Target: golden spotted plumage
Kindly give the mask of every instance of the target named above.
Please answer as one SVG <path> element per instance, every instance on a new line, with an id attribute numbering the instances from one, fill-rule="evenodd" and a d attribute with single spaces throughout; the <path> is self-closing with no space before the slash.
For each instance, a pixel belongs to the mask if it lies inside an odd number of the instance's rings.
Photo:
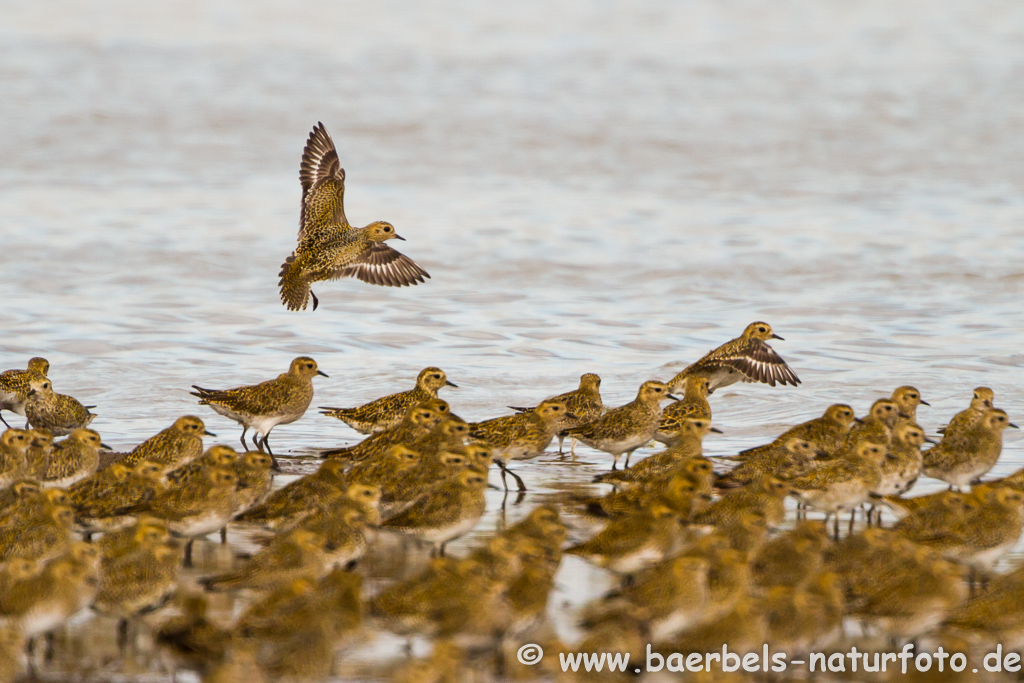
<path id="1" fill-rule="evenodd" d="M 46 377 L 34 376 L 29 381 L 29 388 L 24 406 L 27 419 L 33 429 L 45 428 L 55 436 L 65 436 L 77 429 L 87 427 L 95 417 L 89 410 L 96 406 L 86 406 L 71 396 L 57 393 L 53 391 L 51 382 Z"/>
<path id="2" fill-rule="evenodd" d="M 26 402 L 31 380 L 46 377 L 50 366 L 46 359 L 39 357 L 29 359 L 26 370 L 11 369 L 0 373 L 0 414 L 4 409 L 25 417 L 25 402 Z"/>
<path id="3" fill-rule="evenodd" d="M 424 369 L 418 375 L 415 387 L 410 390 L 386 396 L 355 408 L 322 407 L 321 413 L 341 420 L 360 433 L 369 434 L 381 432 L 396 426 L 401 422 L 410 408 L 418 404 L 437 398 L 438 390 L 445 386 L 458 387 L 454 383 L 450 382 L 440 368 L 430 366 Z"/>
<path id="4" fill-rule="evenodd" d="M 781 357 L 766 343 L 766 339 L 781 339 L 766 322 L 754 322 L 747 326 L 742 335 L 711 351 L 699 360 L 686 368 L 668 383 L 676 391 L 689 375 L 699 375 L 709 378 L 711 391 L 740 381 L 766 383 L 773 387 L 777 384 L 796 386 L 801 381 Z"/>
<path id="5" fill-rule="evenodd" d="M 407 286 L 424 282 L 430 275 L 413 261 L 384 243 L 388 239 L 400 239 L 391 223 L 376 221 L 363 228 L 355 228 L 349 223 L 344 211 L 345 171 L 340 166 L 335 145 L 321 122 L 311 132 L 304 150 L 300 170 L 302 201 L 297 247 L 281 266 L 280 277 L 281 299 L 289 310 L 305 309 L 311 297 L 315 311 L 319 302 L 309 288 L 313 282 L 352 276 L 371 284 L 386 286 Z"/>
<path id="6" fill-rule="evenodd" d="M 593 373 L 587 373 L 581 376 L 579 387 L 575 390 L 554 396 L 547 400 L 555 400 L 564 403 L 567 414 L 556 424 L 559 447 L 559 453 L 563 453 L 563 445 L 568 430 L 596 420 L 603 414 L 604 408 L 599 389 L 601 381 L 600 377 Z M 528 412 L 536 408 L 530 408 L 510 406 L 511 408 L 520 412 Z M 576 439 L 572 439 L 571 450 L 574 454 Z"/>
<path id="7" fill-rule="evenodd" d="M 267 452 L 274 458 L 268 442 L 269 434 L 276 425 L 294 423 L 305 413 L 313 398 L 312 378 L 317 375 L 327 377 L 326 373 L 319 370 L 315 360 L 308 357 L 297 357 L 291 361 L 288 372 L 281 374 L 277 378 L 254 385 L 249 385 L 227 390 L 211 390 L 194 385 L 191 394 L 200 398 L 199 405 L 208 405 L 216 412 L 237 422 L 243 426 L 241 441 L 246 451 L 245 433 L 252 427 L 256 434 L 254 441 L 258 450 Z"/>

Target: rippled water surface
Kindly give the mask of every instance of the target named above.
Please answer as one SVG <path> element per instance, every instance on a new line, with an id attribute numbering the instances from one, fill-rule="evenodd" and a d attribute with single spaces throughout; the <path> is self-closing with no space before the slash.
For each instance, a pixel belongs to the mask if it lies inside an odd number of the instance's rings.
<path id="1" fill-rule="evenodd" d="M 259 2 L 0 3 L 0 282 L 3 367 L 20 367 L 32 354 L 48 357 L 55 388 L 98 406 L 94 427 L 116 448 L 127 449 L 195 407 L 188 385 L 233 386 L 275 376 L 298 354 L 312 355 L 331 378 L 318 378 L 315 404 L 352 405 L 410 386 L 419 368 L 436 363 L 461 387 L 444 395 L 463 418 L 479 420 L 573 387 L 582 372 L 599 372 L 606 405 L 627 402 L 645 378 L 662 378 L 762 318 L 787 340 L 774 344 L 805 382 L 795 390 L 737 384 L 714 395 L 715 422 L 726 433 L 706 443 L 714 455 L 753 445 L 841 400 L 862 411 L 900 384 L 914 384 L 933 405 L 920 411 L 921 424 L 932 431 L 967 404 L 973 386 L 989 385 L 1012 418 L 1023 420 L 1021 323 L 1024 276 L 1024 9 L 1015 2 L 698 2 L 364 3 L 293 4 Z M 277 301 L 277 267 L 294 246 L 299 197 L 297 166 L 306 135 L 318 119 L 331 131 L 348 174 L 347 214 L 355 224 L 388 219 L 408 241 L 399 246 L 434 276 L 425 286 L 394 291 L 345 280 L 319 285 L 320 310 L 289 314 Z M 574 466 L 548 456 L 519 465 L 532 493 L 505 506 L 508 518 L 610 466 L 610 458 L 583 448 Z M 353 443 L 356 435 L 338 422 L 312 413 L 273 434 L 280 453 L 306 457 L 314 448 Z M 603 588 L 604 574 L 568 559 L 558 601 L 582 601 Z M 1023 465 L 1020 435 L 1010 433 L 997 474 Z M 232 422 L 205 412 L 210 427 L 231 444 L 238 434 Z M 502 497 L 494 492 L 481 532 L 493 530 Z"/>

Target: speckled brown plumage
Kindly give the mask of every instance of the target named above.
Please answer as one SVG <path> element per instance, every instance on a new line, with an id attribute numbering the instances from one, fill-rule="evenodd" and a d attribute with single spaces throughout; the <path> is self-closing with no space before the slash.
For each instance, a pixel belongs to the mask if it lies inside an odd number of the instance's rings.
<path id="1" fill-rule="evenodd" d="M 38 356 L 29 360 L 26 370 L 11 369 L 0 373 L 0 412 L 7 410 L 25 417 L 25 403 L 32 379 L 45 378 L 49 369 L 49 362 L 45 359 Z"/>
<path id="2" fill-rule="evenodd" d="M 371 284 L 387 286 L 407 286 L 424 282 L 430 275 L 412 260 L 382 242 L 391 239 L 400 239 L 391 223 L 376 221 L 363 228 L 350 226 L 344 211 L 345 170 L 341 168 L 334 143 L 322 123 L 318 123 L 309 136 L 302 158 L 300 173 L 302 196 L 298 245 L 282 266 L 280 276 L 281 299 L 289 310 L 305 309 L 311 296 L 315 311 L 319 302 L 309 289 L 313 282 L 352 276 Z"/>
<path id="3" fill-rule="evenodd" d="M 170 426 L 137 446 L 121 461 L 128 466 L 134 466 L 145 460 L 161 463 L 173 469 L 190 462 L 203 454 L 203 435 L 216 436 L 207 430 L 205 424 L 199 417 L 187 415 L 179 418 Z"/>
<path id="4" fill-rule="evenodd" d="M 427 367 L 418 374 L 415 388 L 410 390 L 386 396 L 355 408 L 322 407 L 321 413 L 341 420 L 360 433 L 367 434 L 377 433 L 396 426 L 401 423 L 407 412 L 411 407 L 437 397 L 438 390 L 445 386 L 458 387 L 454 383 L 450 382 L 443 371 L 436 367 Z"/>
<path id="5" fill-rule="evenodd" d="M 670 394 L 668 385 L 658 381 L 647 381 L 641 387 L 634 401 L 609 411 L 593 422 L 566 431 L 566 435 L 578 439 L 589 446 L 610 453 L 613 457 L 613 470 L 622 454 L 627 454 L 626 464 L 628 468 L 629 455 L 635 450 L 650 442 L 658 428 L 662 413 L 661 402 L 674 397 Z"/>
<path id="6" fill-rule="evenodd" d="M 595 420 L 603 414 L 604 408 L 599 389 L 601 382 L 600 377 L 593 373 L 586 373 L 580 377 L 579 387 L 575 390 L 554 396 L 550 400 L 560 401 L 565 405 L 567 414 L 574 417 L 564 416 L 555 426 L 559 444 L 559 453 L 563 453 L 563 446 L 567 430 L 586 424 Z M 509 406 L 513 409 L 522 412 L 526 412 L 536 409 L 532 408 Z M 574 454 L 576 439 L 573 438 L 571 450 Z"/>
<path id="7" fill-rule="evenodd" d="M 670 446 L 679 439 L 683 425 L 688 417 L 711 421 L 712 413 L 707 397 L 710 387 L 710 381 L 704 376 L 690 376 L 683 381 L 684 394 L 681 399 L 670 404 L 664 408 L 659 427 L 653 439 Z"/>
<path id="8" fill-rule="evenodd" d="M 57 393 L 53 391 L 51 382 L 46 377 L 36 376 L 29 381 L 30 386 L 25 404 L 25 412 L 29 425 L 34 429 L 44 428 L 56 436 L 63 436 L 69 434 L 76 429 L 87 427 L 96 416 L 88 410 L 95 406 L 86 406 L 71 396 Z"/>
<path id="9" fill-rule="evenodd" d="M 243 426 L 241 441 L 246 451 L 245 433 L 252 427 L 256 433 L 253 441 L 261 452 L 265 448 L 274 458 L 268 442 L 269 434 L 276 425 L 294 423 L 305 413 L 313 398 L 312 378 L 317 375 L 326 376 L 311 357 L 298 357 L 291 361 L 288 372 L 281 374 L 277 378 L 254 385 L 249 385 L 227 390 L 212 390 L 193 385 L 195 391 L 189 393 L 200 398 L 199 405 L 208 405 L 216 412 L 237 422 Z"/>
<path id="10" fill-rule="evenodd" d="M 99 448 L 110 449 L 102 443 L 100 435 L 92 429 L 77 429 L 66 439 L 54 444 L 47 469 L 42 481 L 44 486 L 67 487 L 93 474 L 99 466 Z"/>
<path id="11" fill-rule="evenodd" d="M 767 339 L 783 339 L 774 333 L 770 325 L 763 322 L 754 322 L 747 326 L 742 335 L 711 351 L 699 360 L 686 368 L 670 381 L 669 385 L 675 390 L 681 387 L 686 376 L 699 375 L 707 377 L 710 382 L 710 391 L 741 381 L 766 383 L 774 387 L 777 383 L 797 385 L 801 382 L 782 358 L 766 343 Z"/>
<path id="12" fill-rule="evenodd" d="M 451 413 L 448 404 L 441 399 L 433 399 L 409 408 L 400 423 L 394 427 L 371 435 L 357 445 L 321 451 L 321 457 L 348 459 L 354 461 L 359 461 L 378 458 L 392 445 L 400 443 L 412 443 L 430 432 L 438 422 Z"/>

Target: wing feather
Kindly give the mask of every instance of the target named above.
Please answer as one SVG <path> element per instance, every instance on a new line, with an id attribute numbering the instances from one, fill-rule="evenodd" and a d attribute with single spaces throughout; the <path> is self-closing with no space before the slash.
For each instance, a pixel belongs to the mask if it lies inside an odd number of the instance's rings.
<path id="1" fill-rule="evenodd" d="M 730 367 L 744 375 L 744 381 L 765 383 L 774 387 L 778 384 L 797 386 L 801 381 L 780 355 L 764 342 L 754 339 L 741 346 L 694 364 L 691 368 L 703 370 L 718 366 Z"/>
<path id="2" fill-rule="evenodd" d="M 302 194 L 299 238 L 303 237 L 312 229 L 319 228 L 330 222 L 336 223 L 347 227 L 349 224 L 344 212 L 344 193 L 345 171 L 341 168 L 336 149 L 332 139 L 320 121 L 311 132 L 304 149 L 300 165 L 300 183 L 302 187 Z"/>
<path id="3" fill-rule="evenodd" d="M 409 286 L 424 282 L 430 275 L 410 258 L 382 243 L 376 243 L 354 262 L 333 272 L 331 277 L 336 278 L 353 276 L 367 283 L 383 286 Z"/>

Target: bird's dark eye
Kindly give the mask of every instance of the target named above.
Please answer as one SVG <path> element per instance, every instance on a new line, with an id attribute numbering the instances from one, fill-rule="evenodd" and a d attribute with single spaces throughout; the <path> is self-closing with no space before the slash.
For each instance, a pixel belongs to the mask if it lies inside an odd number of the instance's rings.
<path id="1" fill-rule="evenodd" d="M 384 230 L 385 232 L 389 232 L 391 231 L 391 227 L 385 227 Z"/>

